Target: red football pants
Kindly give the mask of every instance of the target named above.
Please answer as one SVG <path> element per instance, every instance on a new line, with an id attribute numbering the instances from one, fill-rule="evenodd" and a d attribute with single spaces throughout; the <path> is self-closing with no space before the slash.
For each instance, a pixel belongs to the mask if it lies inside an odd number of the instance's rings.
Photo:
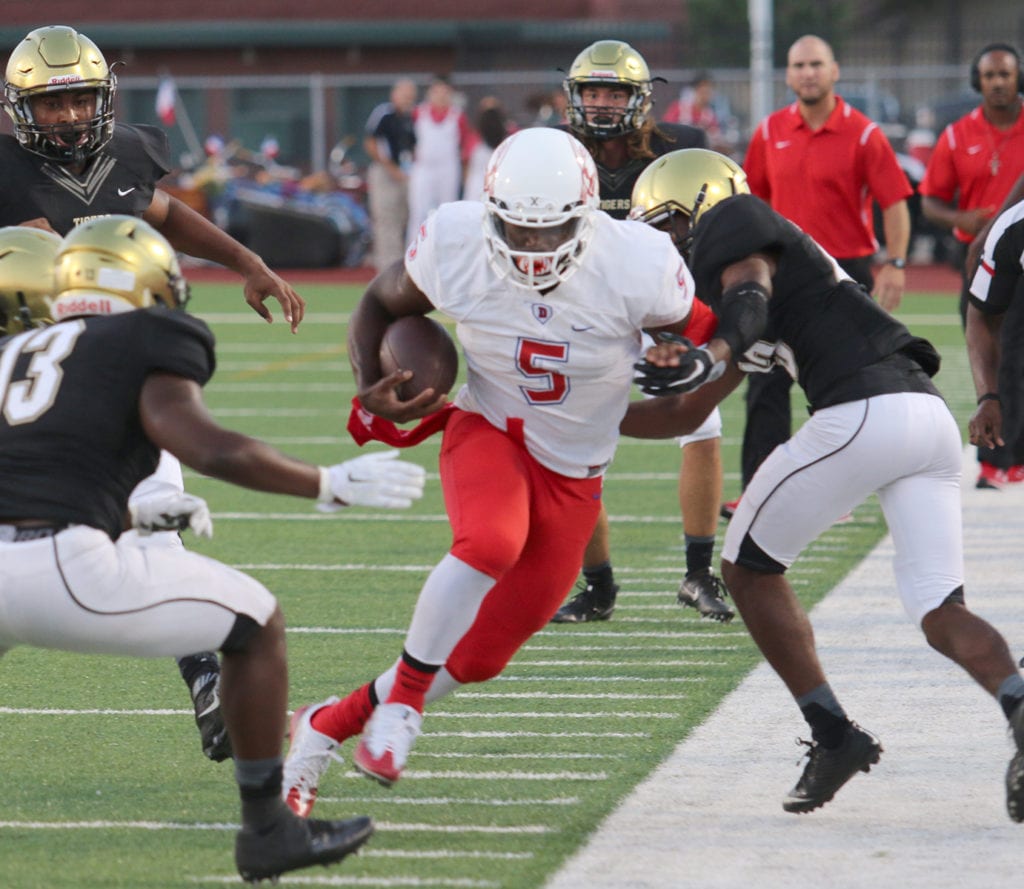
<path id="1" fill-rule="evenodd" d="M 524 642 L 549 622 L 579 574 L 583 553 L 598 518 L 602 483 L 601 478 L 573 479 L 548 470 L 530 456 L 523 442 L 521 421 L 509 420 L 510 432 L 500 431 L 478 414 L 455 410 L 445 429 L 440 458 L 440 473 L 453 536 L 452 555 L 498 581 L 484 599 L 473 625 L 457 644 L 445 666 L 459 683 L 482 682 L 499 674 Z"/>

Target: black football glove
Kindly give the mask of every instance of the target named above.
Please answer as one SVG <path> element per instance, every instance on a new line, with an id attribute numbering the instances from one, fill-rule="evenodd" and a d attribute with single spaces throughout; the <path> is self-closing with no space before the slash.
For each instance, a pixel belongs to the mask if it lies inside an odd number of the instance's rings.
<path id="1" fill-rule="evenodd" d="M 706 348 L 699 348 L 688 338 L 665 332 L 661 332 L 658 336 L 662 341 L 686 346 L 688 351 L 679 355 L 679 365 L 667 367 L 658 366 L 645 361 L 637 362 L 634 366 L 637 373 L 634 380 L 645 394 L 656 396 L 669 396 L 693 391 L 706 383 L 716 380 L 724 374 L 727 362 L 716 360 Z"/>

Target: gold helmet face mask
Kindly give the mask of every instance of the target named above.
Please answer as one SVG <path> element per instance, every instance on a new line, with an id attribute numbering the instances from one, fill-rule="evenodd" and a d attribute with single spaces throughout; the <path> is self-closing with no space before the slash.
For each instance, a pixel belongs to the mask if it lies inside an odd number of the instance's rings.
<path id="1" fill-rule="evenodd" d="M 639 129 L 644 125 L 652 106 L 652 83 L 649 68 L 640 54 L 625 42 L 613 40 L 597 41 L 581 52 L 574 61 L 563 84 L 568 101 L 567 114 L 570 127 L 576 134 L 598 139 L 606 139 L 626 135 Z M 585 105 L 583 99 L 583 89 L 588 86 L 603 87 L 620 87 L 629 91 L 630 97 L 626 107 Z"/>
<path id="2" fill-rule="evenodd" d="M 35 327 L 52 323 L 49 303 L 54 291 L 54 262 L 62 241 L 58 235 L 39 229 L 22 226 L 0 227 L 0 336 L 17 334 Z"/>
<path id="3" fill-rule="evenodd" d="M 13 119 L 16 138 L 25 150 L 61 164 L 81 164 L 99 153 L 112 137 L 114 125 L 113 101 L 116 88 L 116 78 L 96 45 L 88 38 L 68 26 L 51 26 L 33 30 L 16 46 L 7 64 L 4 87 L 6 112 Z M 31 101 L 35 96 L 94 90 L 96 98 L 95 114 L 90 120 L 74 124 L 42 125 L 35 120 Z"/>
<path id="4" fill-rule="evenodd" d="M 55 296 L 52 307 L 53 320 L 59 321 L 71 317 L 112 314 L 158 305 L 174 308 L 185 307 L 189 298 L 189 287 L 183 276 L 174 250 L 163 236 L 147 223 L 137 217 L 114 215 L 90 220 L 76 227 L 65 237 L 55 264 Z"/>
<path id="5" fill-rule="evenodd" d="M 703 213 L 721 201 L 734 195 L 750 193 L 745 172 L 738 164 L 726 156 L 707 149 L 694 148 L 677 150 L 661 156 L 647 166 L 638 178 L 633 188 L 629 218 L 669 231 L 677 247 L 684 256 L 688 253 L 691 242 L 690 233 Z M 683 216 L 686 222 L 684 237 L 678 237 L 676 222 L 677 215 Z"/>

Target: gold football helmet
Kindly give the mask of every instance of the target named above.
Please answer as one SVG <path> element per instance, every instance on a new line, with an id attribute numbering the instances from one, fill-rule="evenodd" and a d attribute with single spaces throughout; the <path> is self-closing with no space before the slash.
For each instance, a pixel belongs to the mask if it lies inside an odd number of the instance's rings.
<path id="1" fill-rule="evenodd" d="M 72 229 L 64 239 L 55 262 L 55 298 L 51 307 L 54 320 L 87 315 L 114 314 L 159 304 L 172 308 L 183 307 L 189 299 L 189 290 L 174 250 L 165 238 L 145 221 L 132 216 L 112 215 L 87 221 Z"/>
<path id="2" fill-rule="evenodd" d="M 681 251 L 689 245 L 678 240 L 673 222 L 676 214 L 681 214 L 687 222 L 686 229 L 692 229 L 704 212 L 732 195 L 750 193 L 745 172 L 739 165 L 727 156 L 707 149 L 692 148 L 678 150 L 665 154 L 651 162 L 638 177 L 632 192 L 630 218 L 661 228 L 668 228 Z"/>
<path id="3" fill-rule="evenodd" d="M 52 323 L 48 302 L 54 291 L 54 261 L 62 242 L 59 236 L 51 232 L 24 226 L 0 227 L 0 335 L 16 334 L 40 325 Z"/>
<path id="4" fill-rule="evenodd" d="M 575 133 L 594 138 L 605 139 L 625 135 L 642 127 L 648 117 L 652 104 L 651 75 L 647 64 L 641 55 L 628 44 L 617 40 L 601 40 L 587 47 L 576 57 L 563 84 L 568 101 L 567 113 L 569 125 Z M 630 98 L 625 110 L 610 106 L 584 106 L 581 89 L 586 86 L 619 86 L 630 90 Z"/>
<path id="5" fill-rule="evenodd" d="M 113 100 L 116 89 L 116 78 L 96 45 L 88 38 L 68 26 L 49 26 L 33 30 L 14 48 L 7 65 L 5 79 L 5 109 L 14 122 L 15 134 L 20 144 L 30 152 L 63 164 L 81 163 L 97 154 L 112 137 L 114 126 Z M 40 125 L 35 121 L 30 100 L 39 94 L 92 90 L 96 92 L 96 112 L 91 120 L 74 126 L 75 139 L 69 145 L 67 125 Z"/>

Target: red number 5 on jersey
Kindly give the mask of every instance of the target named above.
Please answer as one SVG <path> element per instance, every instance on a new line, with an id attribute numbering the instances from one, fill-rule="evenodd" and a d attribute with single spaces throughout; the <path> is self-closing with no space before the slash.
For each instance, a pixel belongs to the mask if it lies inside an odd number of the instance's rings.
<path id="1" fill-rule="evenodd" d="M 551 362 L 567 363 L 569 348 L 568 342 L 550 342 L 529 340 L 520 338 L 517 343 L 516 361 L 519 372 L 541 384 L 535 387 L 519 386 L 528 403 L 536 405 L 558 404 L 564 400 L 570 389 L 569 378 L 547 366 Z"/>

